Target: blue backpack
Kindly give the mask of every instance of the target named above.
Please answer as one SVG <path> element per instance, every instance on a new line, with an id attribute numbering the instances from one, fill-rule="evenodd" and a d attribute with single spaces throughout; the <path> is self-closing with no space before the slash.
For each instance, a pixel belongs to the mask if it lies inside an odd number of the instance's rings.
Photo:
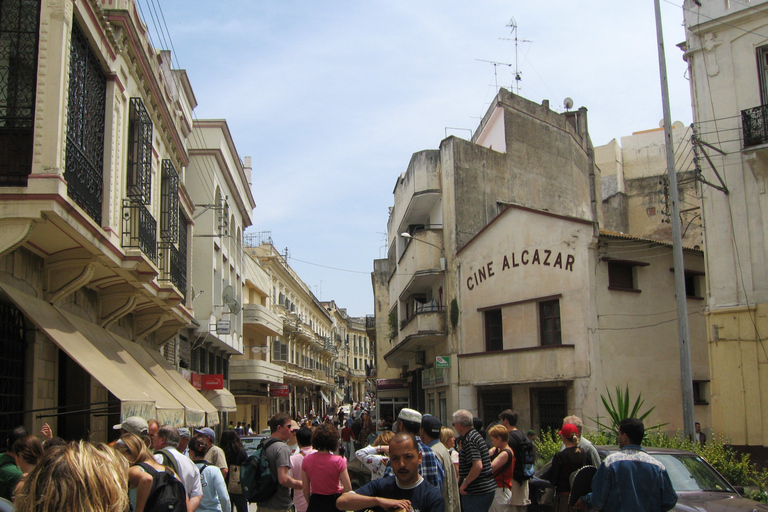
<path id="1" fill-rule="evenodd" d="M 267 447 L 276 442 L 280 442 L 278 438 L 270 437 L 261 441 L 253 455 L 251 455 L 241 464 L 240 481 L 243 493 L 249 503 L 258 503 L 266 501 L 270 498 L 277 492 L 279 484 L 276 474 L 271 472 L 266 454 Z"/>

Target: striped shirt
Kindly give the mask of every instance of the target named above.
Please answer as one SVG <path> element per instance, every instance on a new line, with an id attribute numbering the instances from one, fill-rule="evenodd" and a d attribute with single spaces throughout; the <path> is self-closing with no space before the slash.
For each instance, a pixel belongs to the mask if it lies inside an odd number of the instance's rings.
<path id="1" fill-rule="evenodd" d="M 480 495 L 495 492 L 496 487 L 496 483 L 492 473 L 491 464 L 489 453 L 486 443 L 480 435 L 475 429 L 471 429 L 463 438 L 462 443 L 462 448 L 459 454 L 459 480 L 461 484 L 469 473 L 475 460 L 482 460 L 482 469 L 478 477 L 467 485 L 466 490 L 467 494 L 474 495 Z"/>

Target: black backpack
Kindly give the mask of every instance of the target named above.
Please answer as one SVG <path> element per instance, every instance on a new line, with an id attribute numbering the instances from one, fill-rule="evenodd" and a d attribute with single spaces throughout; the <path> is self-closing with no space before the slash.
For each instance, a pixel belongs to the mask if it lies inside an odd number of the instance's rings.
<path id="1" fill-rule="evenodd" d="M 186 512 L 186 491 L 184 486 L 180 480 L 178 480 L 171 470 L 166 468 L 165 471 L 158 471 L 148 464 L 142 462 L 137 464 L 153 477 L 153 481 L 149 496 L 144 509 L 147 512 Z"/>
<path id="2" fill-rule="evenodd" d="M 529 438 L 519 430 L 514 430 L 510 432 L 510 437 L 517 441 L 512 445 L 515 455 L 515 465 L 513 471 L 513 479 L 521 483 L 530 479 L 534 474 L 535 470 L 534 463 L 533 444 Z"/>
<path id="3" fill-rule="evenodd" d="M 276 442 L 280 442 L 278 438 L 270 437 L 261 441 L 253 455 L 251 455 L 245 460 L 241 466 L 240 477 L 240 482 L 243 494 L 249 503 L 257 503 L 266 501 L 270 498 L 277 492 L 279 484 L 276 474 L 271 472 L 266 454 L 266 448 Z"/>
<path id="4" fill-rule="evenodd" d="M 178 475 L 180 474 L 178 463 L 175 457 L 165 448 L 158 450 L 154 453 L 161 455 L 163 460 L 162 464 L 167 467 L 171 469 Z"/>

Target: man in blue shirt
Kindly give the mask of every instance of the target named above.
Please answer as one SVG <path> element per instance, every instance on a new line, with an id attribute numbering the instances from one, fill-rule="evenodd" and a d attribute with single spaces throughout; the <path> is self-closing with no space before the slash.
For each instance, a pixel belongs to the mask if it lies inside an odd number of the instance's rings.
<path id="1" fill-rule="evenodd" d="M 407 408 L 403 408 L 400 412 L 394 428 L 395 432 L 407 432 L 412 434 L 417 442 L 417 446 L 422 455 L 422 460 L 419 469 L 419 473 L 431 484 L 436 487 L 441 491 L 445 477 L 445 470 L 432 449 L 422 442 L 419 436 L 419 432 L 421 427 L 422 415 L 417 411 Z M 384 476 L 391 476 L 394 474 L 391 467 L 387 467 Z M 387 447 L 383 447 L 385 452 Z"/>
<path id="2" fill-rule="evenodd" d="M 400 432 L 393 437 L 389 445 L 390 464 L 394 471 L 394 476 L 386 476 L 372 481 L 358 490 L 342 494 L 335 503 L 338 510 L 359 510 L 371 508 L 377 511 L 388 511 L 401 509 L 423 512 L 445 512 L 445 504 L 439 490 L 427 482 L 419 473 L 419 465 L 422 461 L 422 454 L 418 448 L 415 436 L 408 432 Z"/>
<path id="3" fill-rule="evenodd" d="M 644 426 L 641 420 L 633 418 L 620 421 L 618 441 L 621 451 L 609 455 L 599 467 L 592 482 L 592 492 L 580 498 L 574 507 L 609 512 L 665 512 L 673 508 L 677 501 L 677 497 L 665 468 L 660 462 L 646 453 L 640 445 L 644 436 Z"/>

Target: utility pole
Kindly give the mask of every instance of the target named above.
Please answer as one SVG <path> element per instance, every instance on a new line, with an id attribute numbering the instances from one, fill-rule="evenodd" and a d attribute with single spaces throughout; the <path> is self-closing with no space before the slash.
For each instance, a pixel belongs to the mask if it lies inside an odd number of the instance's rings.
<path id="1" fill-rule="evenodd" d="M 668 86 L 662 28 L 660 6 L 659 0 L 654 0 L 658 49 L 658 53 L 664 120 L 667 166 L 670 190 L 671 214 L 673 241 L 673 253 L 676 299 L 678 315 L 678 327 L 684 430 L 685 437 L 693 440 L 694 428 L 693 389 L 690 350 L 690 341 L 687 311 L 687 301 L 684 276 L 684 265 L 682 245 L 680 211 L 670 111 Z"/>

